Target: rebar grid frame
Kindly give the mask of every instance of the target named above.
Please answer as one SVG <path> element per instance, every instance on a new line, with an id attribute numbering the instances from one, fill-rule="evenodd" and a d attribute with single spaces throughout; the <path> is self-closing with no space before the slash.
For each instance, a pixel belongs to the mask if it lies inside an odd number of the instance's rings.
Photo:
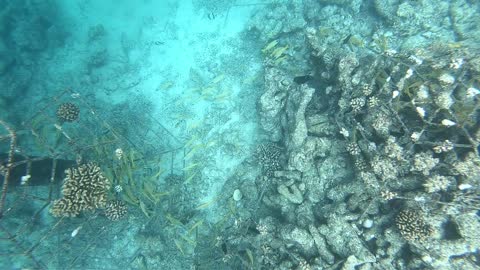
<path id="1" fill-rule="evenodd" d="M 60 170 L 66 164 L 74 164 L 82 159 L 82 156 L 92 157 L 93 148 L 106 145 L 113 150 L 117 148 L 132 149 L 137 153 L 136 159 L 143 164 L 142 169 L 150 169 L 149 159 L 154 155 L 156 160 L 164 156 L 170 171 L 183 168 L 183 162 L 174 165 L 177 156 L 183 156 L 183 144 L 159 122 L 154 118 L 149 119 L 151 125 L 142 127 L 135 138 L 126 137 L 118 131 L 79 94 L 67 89 L 55 97 L 44 99 L 35 115 L 23 122 L 21 127 L 15 128 L 0 118 L 0 152 L 7 151 L 6 159 L 0 157 L 1 175 L 0 216 L 0 265 L 9 266 L 20 266 L 24 268 L 47 269 L 55 268 L 70 269 L 78 267 L 84 267 L 93 260 L 108 260 L 113 268 L 128 268 L 136 255 L 132 254 L 121 261 L 115 260 L 119 255 L 103 246 L 123 231 L 127 230 L 131 225 L 126 222 L 120 222 L 111 227 L 111 221 L 100 217 L 98 212 L 87 213 L 77 218 L 54 218 L 48 212 L 50 204 L 58 196 L 62 178 Z M 80 121 L 73 123 L 59 124 L 55 116 L 55 108 L 60 104 L 67 101 L 76 103 L 81 110 Z M 32 183 L 30 177 L 35 178 L 35 170 L 38 163 L 50 168 L 48 179 L 43 179 L 43 184 Z M 21 171 L 21 180 L 13 177 L 13 171 Z M 102 160 L 95 160 L 100 166 L 104 165 Z M 109 138 L 102 141 L 97 141 L 101 137 Z M 134 125 L 138 123 L 124 123 Z"/>

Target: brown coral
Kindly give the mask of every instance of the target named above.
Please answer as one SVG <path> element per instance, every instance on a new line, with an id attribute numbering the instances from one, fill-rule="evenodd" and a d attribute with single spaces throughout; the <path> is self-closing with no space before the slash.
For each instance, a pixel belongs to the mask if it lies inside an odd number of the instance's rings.
<path id="1" fill-rule="evenodd" d="M 66 177 L 62 188 L 63 198 L 56 200 L 50 210 L 51 214 L 57 217 L 64 216 L 77 216 L 81 212 L 87 210 L 94 210 L 98 208 L 103 208 L 106 206 L 107 196 L 107 192 L 110 187 L 110 182 L 103 174 L 100 168 L 95 163 L 82 164 L 76 168 L 71 168 L 66 171 Z"/>
<path id="2" fill-rule="evenodd" d="M 123 201 L 119 200 L 112 200 L 107 203 L 105 210 L 105 216 L 110 220 L 115 221 L 120 219 L 126 216 L 128 211 L 126 205 Z"/>
<path id="3" fill-rule="evenodd" d="M 424 240 L 430 236 L 433 232 L 432 227 L 425 222 L 423 218 L 418 211 L 412 210 L 406 209 L 408 210 L 402 210 L 397 216 L 395 220 L 397 228 L 398 228 L 401 234 L 407 241 Z"/>
<path id="4" fill-rule="evenodd" d="M 281 162 L 281 148 L 273 143 L 266 143 L 264 144 L 260 144 L 257 148 L 255 152 L 256 157 L 263 169 L 263 173 L 267 176 L 270 177 L 274 176 L 274 172 L 282 169 Z"/>
<path id="5" fill-rule="evenodd" d="M 73 122 L 77 120 L 79 116 L 80 110 L 78 106 L 72 103 L 68 102 L 64 103 L 62 103 L 58 108 L 56 112 L 57 118 L 62 122 Z"/>

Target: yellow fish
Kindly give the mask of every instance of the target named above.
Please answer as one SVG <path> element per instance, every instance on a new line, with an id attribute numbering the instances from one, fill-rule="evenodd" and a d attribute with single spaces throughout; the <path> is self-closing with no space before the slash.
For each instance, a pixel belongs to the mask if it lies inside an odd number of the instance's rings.
<path id="1" fill-rule="evenodd" d="M 254 82 L 260 78 L 260 75 L 261 74 L 258 73 L 254 74 L 254 75 L 243 80 L 244 85 L 245 84 L 249 84 Z"/>
<path id="2" fill-rule="evenodd" d="M 456 43 L 450 43 L 449 42 L 448 47 L 454 49 L 463 47 L 463 44 L 459 42 L 454 42 Z"/>
<path id="3" fill-rule="evenodd" d="M 195 135 L 193 136 L 192 136 L 190 140 L 185 143 L 185 147 L 187 147 L 193 143 L 198 139 L 196 135 Z"/>
<path id="4" fill-rule="evenodd" d="M 220 75 L 219 75 L 212 80 L 212 84 L 215 84 L 220 82 L 226 77 L 224 76 L 226 75 L 222 74 Z"/>
<path id="5" fill-rule="evenodd" d="M 174 82 L 170 81 L 167 81 L 165 82 L 160 85 L 159 86 L 157 89 L 158 90 L 168 90 L 174 86 Z"/>
<path id="6" fill-rule="evenodd" d="M 216 197 L 215 197 L 209 201 L 208 201 L 204 203 L 203 203 L 195 208 L 197 210 L 198 210 L 202 209 L 207 208 L 214 203 L 221 199 L 221 198 L 222 197 L 218 196 Z"/>
<path id="7" fill-rule="evenodd" d="M 206 144 L 205 145 L 205 146 L 203 147 L 208 148 L 215 145 L 216 144 L 216 140 L 212 140 L 210 141 Z"/>
<path id="8" fill-rule="evenodd" d="M 168 214 L 165 216 L 168 221 L 173 225 L 176 225 L 183 226 L 183 223 L 179 220 L 175 218 L 169 214 Z"/>
<path id="9" fill-rule="evenodd" d="M 216 88 L 212 86 L 204 88 L 201 91 L 201 95 L 206 96 L 210 94 L 216 90 Z"/>
<path id="10" fill-rule="evenodd" d="M 201 220 L 197 222 L 188 230 L 188 234 L 189 234 L 197 227 L 201 226 L 203 224 L 203 220 Z"/>
<path id="11" fill-rule="evenodd" d="M 186 160 L 190 158 L 192 156 L 197 152 L 199 148 L 198 147 L 194 147 L 196 148 L 192 148 L 185 156 L 184 159 Z"/>
<path id="12" fill-rule="evenodd" d="M 182 247 L 180 243 L 177 239 L 174 239 L 174 242 L 176 246 L 182 254 L 182 255 L 186 255 L 185 254 Z"/>
<path id="13" fill-rule="evenodd" d="M 283 47 L 280 47 L 274 50 L 271 54 L 271 56 L 272 56 L 276 59 L 280 57 L 288 48 L 288 45 L 287 45 Z"/>
<path id="14" fill-rule="evenodd" d="M 189 130 L 198 128 L 201 124 L 203 122 L 199 121 L 194 121 L 196 122 L 191 122 L 187 124 L 187 129 L 189 129 Z"/>
<path id="15" fill-rule="evenodd" d="M 184 171 L 188 171 L 200 165 L 200 163 L 194 163 L 188 166 L 183 169 Z"/>
<path id="16" fill-rule="evenodd" d="M 275 47 L 278 43 L 278 40 L 274 40 L 272 41 L 265 46 L 262 50 L 263 54 L 264 53 L 270 50 Z"/>
<path id="17" fill-rule="evenodd" d="M 274 64 L 277 65 L 283 62 L 287 57 L 285 54 L 284 56 L 280 57 L 275 60 Z"/>
<path id="18" fill-rule="evenodd" d="M 216 102 L 220 102 L 225 101 L 225 100 L 230 98 L 231 97 L 231 93 L 229 92 L 226 92 L 222 93 L 214 97 L 214 99 Z"/>
<path id="19" fill-rule="evenodd" d="M 185 183 L 189 183 L 198 173 L 198 171 L 194 173 L 189 176 L 185 181 Z"/>

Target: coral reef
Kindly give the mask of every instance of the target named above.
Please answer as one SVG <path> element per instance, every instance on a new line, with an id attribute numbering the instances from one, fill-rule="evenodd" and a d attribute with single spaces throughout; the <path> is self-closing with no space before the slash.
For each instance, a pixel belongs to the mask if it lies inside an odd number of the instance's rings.
<path id="1" fill-rule="evenodd" d="M 11 166 L 26 167 L 15 183 L 4 183 L 5 205 L 14 205 L 1 213 L 14 219 L 0 229 L 8 238 L 7 252 L 32 258 L 34 268 L 56 268 L 34 262 L 55 243 L 62 252 L 75 254 L 67 259 L 73 268 L 87 261 L 89 267 L 107 253 L 105 264 L 118 269 L 163 269 L 168 264 L 177 269 L 403 269 L 478 269 L 480 265 L 480 23 L 478 0 L 411 1 L 391 0 L 280 0 L 261 2 L 216 0 L 164 1 L 164 7 L 126 27 L 123 21 L 110 25 L 110 15 L 82 29 L 66 42 L 61 26 L 69 27 L 75 23 L 57 22 L 59 14 L 50 1 L 21 0 L 25 8 L 0 0 L 6 6 L 0 13 L 0 110 L 19 101 L 25 109 L 15 108 L 15 122 L 22 123 L 20 116 L 29 115 L 27 106 L 41 100 L 58 108 L 46 106 L 18 135 L 18 154 L 22 160 L 0 160 L 0 178 L 8 177 Z M 35 184 L 30 168 L 46 155 L 53 163 L 48 187 Z M 52 202 L 60 170 L 54 171 L 58 157 L 77 161 L 78 167 L 67 169 L 62 188 L 62 197 Z M 60 83 L 80 90 L 47 100 Z M 94 1 L 80 1 L 76 4 L 83 23 Z M 69 232 L 54 242 L 47 237 L 60 230 Z M 21 233 L 17 233 L 19 217 L 26 217 Z M 49 202 L 51 215 L 39 220 Z M 51 50 L 65 41 L 62 54 Z M 250 11 L 251 19 L 235 24 Z M 30 199 L 40 202 L 38 209 L 30 206 Z M 152 0 L 133 11 L 138 15 Z M 22 152 L 29 148 L 38 149 L 34 154 Z M 0 135 L 0 142 L 8 141 L 9 135 Z M 82 164 L 82 159 L 102 162 Z M 175 12 L 188 10 L 188 17 Z M 13 268 L 32 267 L 18 263 Z M 175 19 L 162 15 L 171 11 Z M 91 251 L 108 251 L 86 256 Z M 23 236 L 37 236 L 33 242 Z M 67 260 L 57 259 L 55 266 Z"/>
<path id="2" fill-rule="evenodd" d="M 240 211 L 242 216 L 254 217 L 254 225 L 244 220 L 244 227 L 256 226 L 255 232 L 242 234 L 229 230 L 232 241 L 224 240 L 231 253 L 252 251 L 261 269 L 312 269 L 329 267 L 341 269 L 381 269 L 450 268 L 461 264 L 467 269 L 474 269 L 479 261 L 467 259 L 478 256 L 478 245 L 472 244 L 475 234 L 462 229 L 479 225 L 476 215 L 478 210 L 479 140 L 478 60 L 480 55 L 476 49 L 464 44 L 440 45 L 431 41 L 431 37 L 452 41 L 453 32 L 437 14 L 449 14 L 445 1 L 434 7 L 426 2 L 374 1 L 371 7 L 383 17 L 371 21 L 362 19 L 355 22 L 358 1 L 324 1 L 320 4 L 306 1 L 303 15 L 308 27 L 295 27 L 301 19 L 291 20 L 279 25 L 269 11 L 256 13 L 249 30 L 255 37 L 259 32 L 267 45 L 263 49 L 265 60 L 264 90 L 258 104 L 260 126 L 268 139 L 282 146 L 280 156 L 285 156 L 284 165 L 274 169 L 268 186 L 257 179 L 257 193 L 263 205 L 256 211 Z M 278 46 L 294 48 L 283 62 L 274 62 L 269 52 Z M 297 83 L 293 75 L 306 67 L 309 75 L 308 80 Z M 367 25 L 380 22 L 386 27 L 368 34 Z M 242 205 L 253 204 L 257 201 L 248 196 L 239 201 Z M 236 227 L 242 226 L 242 220 L 236 220 Z M 290 5 L 295 12 L 297 2 Z M 424 38 L 417 35 L 428 31 Z M 470 26 L 474 20 L 467 16 Z M 411 258 L 404 257 L 406 251 Z M 280 7 L 277 14 L 283 14 Z"/>
<path id="3" fill-rule="evenodd" d="M 260 98 L 259 102 L 260 124 L 265 131 L 269 133 L 273 141 L 278 141 L 282 139 L 281 118 L 282 114 L 281 113 L 286 103 L 287 94 L 291 84 L 285 74 L 278 70 L 273 68 L 271 69 L 267 69 L 265 73 L 266 89 Z"/>
<path id="4" fill-rule="evenodd" d="M 266 41 L 278 38 L 280 35 L 291 34 L 302 29 L 307 24 L 303 17 L 304 16 L 298 16 L 303 10 L 302 3 L 293 0 L 289 6 L 277 3 L 268 4 L 270 6 L 264 10 L 268 10 L 268 13 L 261 10 L 251 19 L 250 23 L 247 27 L 250 31 L 254 31 L 260 33 L 259 37 L 264 41 Z"/>

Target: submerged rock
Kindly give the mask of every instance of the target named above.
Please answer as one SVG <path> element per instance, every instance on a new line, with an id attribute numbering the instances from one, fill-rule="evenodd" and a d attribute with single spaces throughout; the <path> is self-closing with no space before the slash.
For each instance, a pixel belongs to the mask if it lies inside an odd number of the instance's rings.
<path id="1" fill-rule="evenodd" d="M 258 105 L 260 125 L 264 131 L 270 135 L 272 141 L 280 141 L 282 138 L 281 122 L 283 117 L 282 113 L 286 103 L 288 92 L 291 86 L 291 82 L 287 78 L 285 74 L 274 68 L 266 69 L 265 80 L 265 91 L 260 98 Z"/>

